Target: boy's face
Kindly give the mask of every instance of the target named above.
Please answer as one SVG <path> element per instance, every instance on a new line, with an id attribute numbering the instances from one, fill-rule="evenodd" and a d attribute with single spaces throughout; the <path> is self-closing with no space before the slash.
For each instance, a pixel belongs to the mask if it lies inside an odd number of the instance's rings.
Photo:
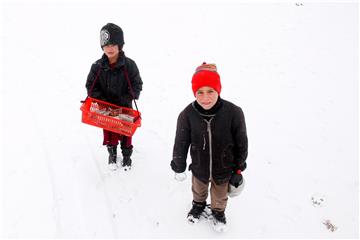
<path id="1" fill-rule="evenodd" d="M 119 48 L 117 44 L 109 44 L 111 45 L 104 46 L 103 49 L 104 52 L 107 57 L 111 60 L 113 59 L 117 59 L 117 58 L 119 54 Z"/>
<path id="2" fill-rule="evenodd" d="M 218 95 L 217 91 L 210 87 L 205 86 L 203 87 L 202 87 L 197 90 L 195 95 L 197 103 L 204 109 L 207 110 L 211 109 L 216 103 L 219 95 Z"/>

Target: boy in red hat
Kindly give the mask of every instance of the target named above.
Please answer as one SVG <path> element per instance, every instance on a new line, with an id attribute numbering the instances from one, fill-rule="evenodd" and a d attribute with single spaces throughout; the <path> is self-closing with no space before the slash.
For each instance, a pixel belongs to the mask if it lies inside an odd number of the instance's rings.
<path id="1" fill-rule="evenodd" d="M 131 59 L 127 57 L 123 51 L 124 39 L 122 28 L 112 23 L 108 23 L 100 29 L 100 45 L 103 51 L 102 58 L 92 64 L 91 69 L 88 75 L 86 85 L 88 96 L 128 108 L 132 108 L 132 101 L 139 98 L 143 83 L 136 63 Z M 115 170 L 118 168 L 117 161 L 117 147 L 120 142 L 123 157 L 121 165 L 126 170 L 130 169 L 132 164 L 131 156 L 133 151 L 132 138 L 120 135 L 119 133 L 103 130 L 103 145 L 106 145 L 109 154 L 108 161 L 110 170 Z"/>
<path id="2" fill-rule="evenodd" d="M 192 161 L 188 169 L 192 171 L 192 190 L 193 196 L 192 207 L 188 214 L 187 218 L 190 223 L 197 223 L 201 216 L 210 217 L 214 229 L 221 232 L 227 230 L 225 213 L 228 197 L 229 184 L 236 188 L 240 188 L 243 182 L 241 172 L 245 170 L 248 151 L 248 144 L 245 121 L 242 109 L 230 102 L 220 98 L 221 86 L 220 78 L 215 64 L 208 64 L 204 63 L 197 68 L 192 78 L 192 89 L 196 100 L 187 106 L 178 116 L 176 134 L 173 152 L 173 158 L 171 162 L 171 167 L 175 174 L 175 179 L 181 181 L 186 178 L 185 170 L 187 165 L 186 160 L 189 148 Z M 210 184 L 211 214 L 207 213 L 207 205 L 206 201 L 208 197 L 209 187 Z"/>

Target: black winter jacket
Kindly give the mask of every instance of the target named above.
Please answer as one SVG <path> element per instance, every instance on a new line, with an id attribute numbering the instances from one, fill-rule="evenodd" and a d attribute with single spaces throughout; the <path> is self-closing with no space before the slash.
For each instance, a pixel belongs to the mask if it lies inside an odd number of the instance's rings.
<path id="1" fill-rule="evenodd" d="M 186 162 L 189 146 L 192 161 L 189 167 L 195 177 L 205 183 L 212 179 L 218 184 L 228 182 L 233 172 L 239 168 L 242 172 L 246 167 L 246 160 L 248 152 L 248 142 L 245 121 L 243 112 L 241 108 L 226 100 L 220 99 L 222 102 L 221 106 L 213 117 L 204 118 L 196 108 L 194 102 L 186 107 L 180 114 L 177 121 L 177 127 L 175 141 L 173 151 L 173 159 L 171 162 L 171 166 L 174 171 L 178 173 L 184 172 L 187 164 Z"/>
<path id="2" fill-rule="evenodd" d="M 131 94 L 128 82 L 125 76 L 124 68 L 126 68 L 134 94 L 135 99 L 138 99 L 141 91 L 143 82 L 140 76 L 139 71 L 135 62 L 131 59 L 125 56 L 123 52 L 121 52 L 118 61 L 112 69 L 110 66 L 108 59 L 105 54 L 91 66 L 90 72 L 88 75 L 86 85 L 88 96 L 118 105 L 130 108 L 132 107 L 132 100 L 133 98 Z M 92 90 L 91 89 L 93 83 L 98 73 L 99 75 Z"/>

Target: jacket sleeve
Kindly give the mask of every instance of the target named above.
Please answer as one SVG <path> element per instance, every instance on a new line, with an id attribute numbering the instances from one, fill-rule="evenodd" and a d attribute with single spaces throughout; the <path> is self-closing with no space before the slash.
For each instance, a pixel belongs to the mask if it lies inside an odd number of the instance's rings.
<path id="1" fill-rule="evenodd" d="M 177 173 L 181 173 L 185 171 L 186 169 L 186 162 L 188 151 L 190 144 L 190 127 L 184 111 L 180 113 L 180 114 L 177 121 L 177 125 L 176 132 L 175 141 L 173 149 L 173 158 L 170 165 L 171 165 L 172 170 Z"/>
<path id="2" fill-rule="evenodd" d="M 99 79 L 96 79 L 98 74 L 99 74 L 100 68 L 95 62 L 91 67 L 90 71 L 87 78 L 86 87 L 88 96 L 92 97 L 97 99 L 104 100 L 103 92 L 102 92 Z M 94 87 L 92 88 L 93 85 L 95 80 L 96 80 Z"/>
<path id="3" fill-rule="evenodd" d="M 235 111 L 235 115 L 233 119 L 234 133 L 235 146 L 234 147 L 234 157 L 235 169 L 239 169 L 243 172 L 246 168 L 246 161 L 248 154 L 248 142 L 247 133 L 244 115 L 242 109 L 238 107 L 239 108 Z"/>
<path id="4" fill-rule="evenodd" d="M 128 66 L 128 71 L 129 77 L 132 87 L 134 94 L 135 99 L 139 99 L 140 93 L 142 91 L 142 87 L 143 83 L 137 66 L 135 62 L 133 61 L 132 60 Z"/>

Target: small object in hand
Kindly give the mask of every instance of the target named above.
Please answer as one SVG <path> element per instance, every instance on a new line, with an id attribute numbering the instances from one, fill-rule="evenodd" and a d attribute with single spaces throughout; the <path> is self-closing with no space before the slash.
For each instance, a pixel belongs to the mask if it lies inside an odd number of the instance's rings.
<path id="1" fill-rule="evenodd" d="M 237 171 L 233 173 L 229 181 L 229 183 L 237 188 L 238 187 L 242 184 L 243 178 L 240 170 L 237 170 Z"/>
<path id="2" fill-rule="evenodd" d="M 186 173 L 184 172 L 182 173 L 175 173 L 175 179 L 178 181 L 184 181 L 186 178 Z"/>
<path id="3" fill-rule="evenodd" d="M 233 173 L 229 181 L 228 190 L 228 196 L 231 197 L 235 197 L 239 195 L 243 191 L 245 184 L 244 179 L 242 175 L 240 170 L 237 170 L 237 171 Z"/>

